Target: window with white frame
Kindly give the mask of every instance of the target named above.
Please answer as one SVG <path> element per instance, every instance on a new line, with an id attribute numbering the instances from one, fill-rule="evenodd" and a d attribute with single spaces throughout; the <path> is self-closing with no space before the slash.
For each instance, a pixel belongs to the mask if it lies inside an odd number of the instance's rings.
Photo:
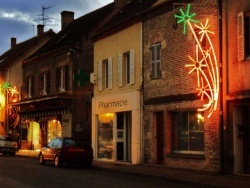
<path id="1" fill-rule="evenodd" d="M 101 91 L 104 89 L 112 89 L 112 58 L 108 58 L 108 59 L 101 61 L 98 62 L 98 90 Z"/>
<path id="2" fill-rule="evenodd" d="M 237 27 L 238 41 L 238 60 L 241 61 L 245 59 L 246 58 L 250 58 L 250 11 L 246 12 L 240 12 L 238 15 Z"/>
<path id="3" fill-rule="evenodd" d="M 161 76 L 161 43 L 156 43 L 152 45 L 151 46 L 151 78 L 153 79 L 160 78 Z"/>
<path id="4" fill-rule="evenodd" d="M 125 83 L 127 85 L 134 84 L 134 50 L 130 50 L 130 51 L 123 54 L 118 54 L 118 87 L 122 87 Z"/>
<path id="5" fill-rule="evenodd" d="M 58 68 L 57 69 L 56 74 L 56 78 L 57 82 L 56 83 L 57 87 L 57 91 L 59 92 L 63 92 L 67 90 L 68 88 L 68 66 L 63 66 Z"/>
<path id="6" fill-rule="evenodd" d="M 50 72 L 48 71 L 44 71 L 46 72 L 41 73 L 40 78 L 40 95 L 45 95 L 49 94 L 50 90 Z"/>
<path id="7" fill-rule="evenodd" d="M 176 153 L 184 153 L 203 154 L 204 152 L 204 117 L 202 112 L 192 111 L 183 111 L 181 112 L 172 112 L 171 115 L 171 119 L 173 131 L 173 152 Z"/>

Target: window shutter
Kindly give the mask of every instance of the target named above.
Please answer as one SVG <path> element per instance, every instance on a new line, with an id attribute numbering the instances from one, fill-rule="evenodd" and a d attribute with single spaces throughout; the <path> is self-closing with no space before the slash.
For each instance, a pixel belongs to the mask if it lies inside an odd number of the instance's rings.
<path id="1" fill-rule="evenodd" d="M 47 74 L 46 80 L 47 78 L 46 83 L 46 90 L 47 94 L 50 94 L 50 71 L 48 71 Z"/>
<path id="2" fill-rule="evenodd" d="M 59 92 L 60 82 L 60 68 L 56 68 L 56 92 Z"/>
<path id="3" fill-rule="evenodd" d="M 108 58 L 108 89 L 112 89 L 112 58 Z"/>
<path id="4" fill-rule="evenodd" d="M 44 88 L 42 87 L 44 87 L 43 82 L 43 73 L 40 73 L 39 78 L 39 95 L 40 95 L 44 94 L 42 93 Z"/>
<path id="5" fill-rule="evenodd" d="M 69 67 L 67 64 L 65 67 L 65 81 L 64 79 L 65 84 L 65 88 L 63 89 L 68 90 L 69 88 Z"/>
<path id="6" fill-rule="evenodd" d="M 123 83 L 123 79 L 121 78 L 123 77 L 122 70 L 123 72 L 122 67 L 122 54 L 118 54 L 118 87 L 122 87 Z"/>
<path id="7" fill-rule="evenodd" d="M 102 61 L 99 61 L 98 64 L 98 90 L 101 91 L 102 91 Z"/>
<path id="8" fill-rule="evenodd" d="M 134 84 L 134 49 L 133 49 L 131 50 L 130 51 L 130 84 Z"/>
<path id="9" fill-rule="evenodd" d="M 238 36 L 238 61 L 240 61 L 244 60 L 245 54 L 244 36 L 244 13 L 242 12 L 241 11 L 238 15 L 238 22 L 237 26 Z"/>
<path id="10" fill-rule="evenodd" d="M 35 76 L 33 74 L 31 77 L 31 94 L 30 92 L 32 98 L 33 96 L 34 98 L 34 82 Z"/>

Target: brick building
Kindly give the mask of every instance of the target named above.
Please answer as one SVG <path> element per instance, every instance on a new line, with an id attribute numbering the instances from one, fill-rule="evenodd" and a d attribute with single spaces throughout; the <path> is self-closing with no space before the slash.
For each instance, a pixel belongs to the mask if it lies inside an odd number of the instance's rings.
<path id="1" fill-rule="evenodd" d="M 214 49 L 215 55 L 219 57 L 219 25 L 217 1 L 213 0 L 204 1 L 200 0 L 193 0 L 195 1 L 167 2 L 163 3 L 147 14 L 143 23 L 143 56 L 144 62 L 143 71 L 144 85 L 143 89 L 144 105 L 143 115 L 144 119 L 144 163 L 160 164 L 172 167 L 206 170 L 211 171 L 220 171 L 220 107 L 216 97 L 211 101 L 209 95 L 218 94 L 219 75 L 216 71 L 216 76 L 211 79 L 207 78 L 208 68 L 213 69 L 209 65 L 205 65 L 212 52 L 211 44 L 212 42 Z M 198 28 L 194 24 L 201 24 L 206 25 L 207 17 L 209 20 L 208 25 L 210 25 L 209 30 L 214 32 L 211 36 L 211 43 L 206 37 L 200 41 L 201 36 Z M 216 88 L 207 90 L 205 81 L 211 82 L 215 78 Z M 198 111 L 198 109 L 204 109 L 204 104 L 212 105 L 216 103 L 216 108 Z M 187 16 L 180 23 L 186 23 L 186 31 L 183 25 L 177 24 L 182 16 Z M 185 22 L 187 17 L 195 20 L 199 20 L 199 23 Z M 195 17 L 192 13 L 196 13 Z"/>

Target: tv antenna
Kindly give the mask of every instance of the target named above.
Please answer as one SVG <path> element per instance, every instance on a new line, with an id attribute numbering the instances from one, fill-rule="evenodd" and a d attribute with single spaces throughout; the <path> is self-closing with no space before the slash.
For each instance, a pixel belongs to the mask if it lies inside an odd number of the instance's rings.
<path id="1" fill-rule="evenodd" d="M 49 21 L 50 23 L 53 18 L 45 15 L 45 12 L 52 7 L 56 5 L 51 5 L 53 6 L 47 6 L 49 7 L 42 6 L 42 14 L 37 15 L 37 18 L 32 21 L 42 21 L 42 23 L 44 27 L 48 26 L 46 22 L 48 22 Z"/>

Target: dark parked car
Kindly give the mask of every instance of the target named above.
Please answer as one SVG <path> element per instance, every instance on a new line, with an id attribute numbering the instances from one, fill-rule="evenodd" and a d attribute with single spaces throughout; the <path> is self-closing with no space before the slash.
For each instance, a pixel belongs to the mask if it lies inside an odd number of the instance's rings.
<path id="1" fill-rule="evenodd" d="M 9 136 L 0 135 L 0 153 L 2 153 L 4 155 L 9 154 L 13 156 L 15 156 L 16 152 L 18 151 L 17 142 L 16 142 Z"/>
<path id="2" fill-rule="evenodd" d="M 89 144 L 77 139 L 62 137 L 58 137 L 60 138 L 55 138 L 49 142 L 49 144 L 43 147 L 40 152 L 39 155 L 39 163 L 44 165 L 46 161 L 50 161 L 54 162 L 54 166 L 58 167 L 62 165 L 64 163 L 71 165 L 72 163 L 76 163 L 89 167 L 91 166 L 93 159 L 93 150 L 91 146 Z"/>

